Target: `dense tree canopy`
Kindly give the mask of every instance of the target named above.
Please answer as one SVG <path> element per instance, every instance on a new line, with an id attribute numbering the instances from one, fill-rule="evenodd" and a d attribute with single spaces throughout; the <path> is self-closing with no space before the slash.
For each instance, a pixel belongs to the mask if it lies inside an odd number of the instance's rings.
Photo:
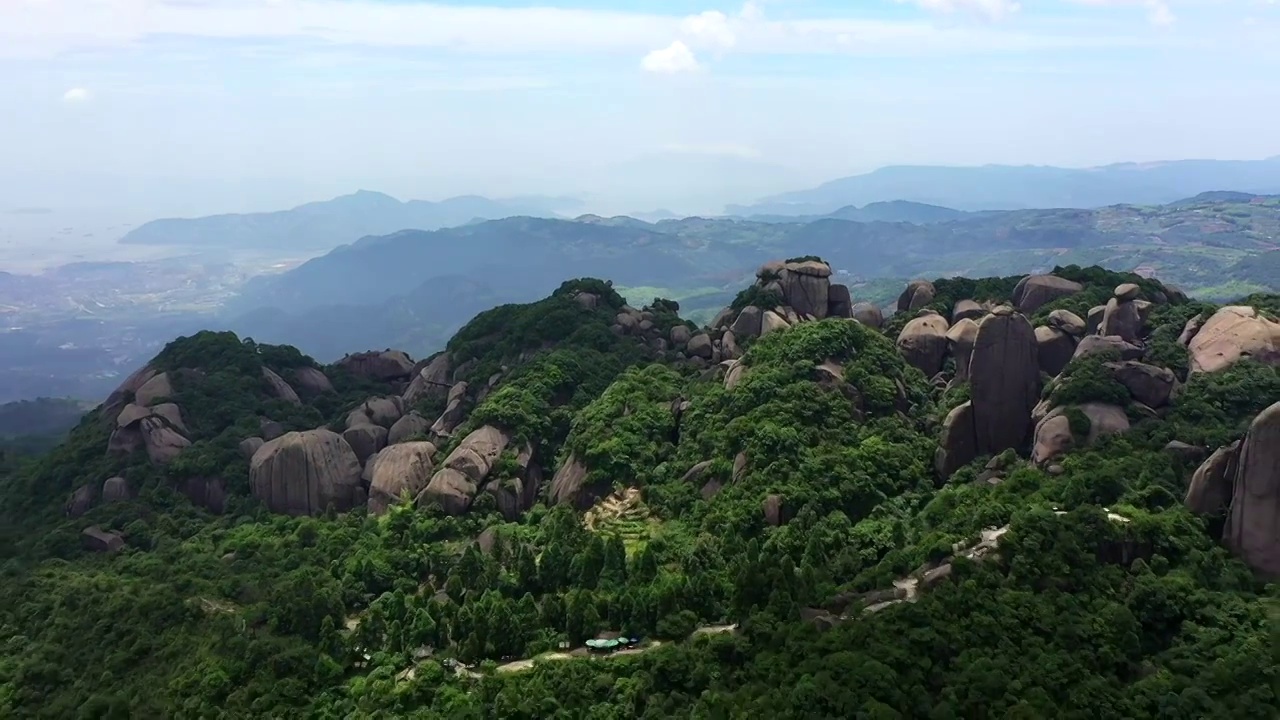
<path id="1" fill-rule="evenodd" d="M 1210 307 L 1188 302 L 1154 309 L 1150 355 L 1187 382 L 1161 417 L 1133 416 L 1133 429 L 1068 453 L 1052 473 L 1006 454 L 979 458 L 942 480 L 933 468 L 941 418 L 964 399 L 964 388 L 944 392 L 903 360 L 894 345 L 896 319 L 885 334 L 843 318 L 808 322 L 756 339 L 735 367 L 692 363 L 611 330 L 624 301 L 604 282 L 578 279 L 539 303 L 498 307 L 475 318 L 449 345 L 464 379 L 487 388 L 454 438 L 487 423 L 530 442 L 551 469 L 574 457 L 587 469 L 587 483 L 615 490 L 585 513 L 540 501 L 513 523 L 481 501 L 460 518 L 402 503 L 379 517 L 357 509 L 314 517 L 272 515 L 250 495 L 247 463 L 237 447 L 267 416 L 291 431 L 334 422 L 367 397 L 393 388 L 328 367 L 336 391 L 294 405 L 271 395 L 261 368 L 282 372 L 318 365 L 295 350 L 210 332 L 173 342 L 154 363 L 170 372 L 192 443 L 172 464 L 158 468 L 142 453 L 107 455 L 108 424 L 92 411 L 60 447 L 33 461 L 5 455 L 0 471 L 0 716 L 60 718 L 172 717 L 565 718 L 1008 718 L 1273 717 L 1279 703 L 1275 629 L 1280 591 L 1255 579 L 1181 503 L 1194 464 L 1162 450 L 1171 439 L 1211 449 L 1241 437 L 1251 419 L 1280 395 L 1280 372 L 1254 360 L 1188 378 L 1186 351 L 1175 340 L 1185 321 Z M 1075 360 L 1045 393 L 1056 404 L 1129 401 L 1100 356 Z M 939 280 L 932 309 L 948 314 L 959 299 L 1006 300 L 1019 278 Z M 1131 276 L 1073 267 L 1057 270 L 1087 291 L 1041 309 L 1086 310 Z M 67 518 L 62 507 L 73 490 L 122 474 L 133 495 Z M 183 495 L 184 481 L 217 476 L 227 482 L 227 510 L 215 515 Z M 79 534 L 89 524 L 121 533 L 127 546 L 114 555 L 85 552 Z M 583 656 L 582 643 L 608 630 L 640 644 L 606 659 Z M 925 589 L 906 581 L 948 557 L 950 577 Z M 648 309 L 665 332 L 681 322 L 676 304 L 657 299 Z M 959 550 L 1000 529 L 998 553 L 965 556 Z"/>

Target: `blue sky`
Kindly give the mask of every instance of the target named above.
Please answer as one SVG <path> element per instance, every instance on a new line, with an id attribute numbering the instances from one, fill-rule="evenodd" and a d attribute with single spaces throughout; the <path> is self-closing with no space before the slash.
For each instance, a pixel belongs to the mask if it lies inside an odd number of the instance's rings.
<path id="1" fill-rule="evenodd" d="M 1270 0 L 774 0 L 739 2 L 559 0 L 437 3 L 375 0 L 2 0 L 0 10 L 0 187 L 10 205 L 110 205 L 159 214 L 272 208 L 367 187 L 406 197 L 437 198 L 455 194 L 588 193 L 600 210 L 622 212 L 664 206 L 692 213 L 893 163 L 1089 165 L 1118 161 L 1197 157 L 1254 158 L 1279 154 L 1280 3 Z"/>

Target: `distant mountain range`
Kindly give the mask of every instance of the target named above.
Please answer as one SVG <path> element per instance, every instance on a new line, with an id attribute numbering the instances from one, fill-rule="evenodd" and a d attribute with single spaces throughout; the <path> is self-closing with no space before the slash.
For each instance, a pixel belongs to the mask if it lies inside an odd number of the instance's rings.
<path id="1" fill-rule="evenodd" d="M 883 168 L 870 173 L 833 180 L 814 188 L 771 196 L 749 205 L 729 205 L 726 214 L 745 217 L 765 215 L 808 216 L 826 215 L 845 207 L 900 200 L 971 211 L 1041 208 L 1090 208 L 1118 204 L 1165 204 L 1212 189 L 1255 194 L 1280 194 L 1280 156 L 1254 161 L 1189 160 L 1151 163 L 1125 163 L 1081 169 L 1040 166 L 1012 166 L 992 165 L 971 167 L 897 166 Z"/>
<path id="2" fill-rule="evenodd" d="M 255 277 L 227 307 L 229 328 L 264 340 L 292 343 L 324 360 L 350 348 L 400 346 L 420 355 L 434 349 L 476 312 L 495 303 L 525 301 L 547 294 L 567 277 L 605 277 L 635 295 L 632 302 L 646 302 L 656 295 L 681 301 L 683 311 L 713 312 L 731 301 L 733 292 L 765 260 L 813 254 L 826 258 L 859 300 L 884 301 L 882 280 L 916 277 L 987 276 L 1039 271 L 1066 264 L 1093 265 L 1157 275 L 1163 279 L 1220 299 L 1280 287 L 1280 275 L 1267 275 L 1280 257 L 1280 197 L 1211 194 L 1157 207 L 1119 205 L 1096 209 L 1060 209 L 970 213 L 914 203 L 886 203 L 836 212 L 851 217 L 896 217 L 898 221 L 855 221 L 831 216 L 792 222 L 700 217 L 650 223 L 630 217 L 583 216 L 575 220 L 516 217 L 433 231 L 409 231 L 362 239 L 281 274 Z"/>
<path id="3" fill-rule="evenodd" d="M 289 210 L 261 213 L 217 215 L 190 219 L 162 219 L 149 222 L 131 231 L 120 240 L 121 244 L 195 246 L 211 248 L 237 248 L 270 249 L 283 251 L 329 249 L 365 236 L 384 235 L 406 229 L 430 230 L 461 225 L 475 221 L 523 215 L 552 217 L 561 210 L 572 210 L 576 201 L 565 198 L 526 197 L 496 200 L 478 196 L 460 196 L 436 202 L 414 200 L 403 202 L 385 194 L 363 190 L 327 201 L 308 203 Z"/>

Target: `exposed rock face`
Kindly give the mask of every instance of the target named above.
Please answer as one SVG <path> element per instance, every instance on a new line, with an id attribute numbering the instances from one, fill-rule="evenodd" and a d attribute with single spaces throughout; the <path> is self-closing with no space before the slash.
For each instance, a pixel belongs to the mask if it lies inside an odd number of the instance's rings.
<path id="1" fill-rule="evenodd" d="M 1056 328 L 1048 326 L 1042 326 L 1035 329 L 1039 367 L 1044 372 L 1052 376 L 1057 376 L 1070 361 L 1075 351 L 1075 343 L 1072 336 Z"/>
<path id="2" fill-rule="evenodd" d="M 687 346 L 687 352 L 693 356 L 701 357 L 708 360 L 712 358 L 714 351 L 711 339 L 706 333 L 700 333 L 690 339 Z"/>
<path id="3" fill-rule="evenodd" d="M 959 319 L 949 330 L 946 335 L 956 367 L 955 382 L 963 382 L 968 380 L 971 355 L 978 334 L 978 323 L 968 317 Z"/>
<path id="4" fill-rule="evenodd" d="M 1072 434 L 1068 417 L 1061 412 L 1056 412 L 1044 418 L 1036 428 L 1031 460 L 1038 465 L 1043 465 L 1057 458 L 1074 447 L 1074 438 Z"/>
<path id="5" fill-rule="evenodd" d="M 322 371 L 313 367 L 308 366 L 294 369 L 292 373 L 293 385 L 301 394 L 314 397 L 326 393 L 334 391 L 331 381 Z"/>
<path id="6" fill-rule="evenodd" d="M 1219 515 L 1226 512 L 1231 504 L 1233 487 L 1239 456 L 1240 441 L 1219 448 L 1206 459 L 1196 470 L 1189 485 L 1184 501 L 1185 506 L 1191 511 L 1199 515 Z"/>
<path id="7" fill-rule="evenodd" d="M 183 449 L 190 446 L 191 442 L 170 425 L 166 419 L 158 415 L 153 415 L 138 422 L 138 431 L 141 436 L 143 444 L 151 461 L 156 464 L 161 465 L 167 464 L 177 457 Z"/>
<path id="8" fill-rule="evenodd" d="M 368 424 L 363 424 L 347 428 L 341 435 L 355 454 L 358 461 L 362 464 L 372 455 L 383 449 L 387 444 L 388 430 L 380 426 Z"/>
<path id="9" fill-rule="evenodd" d="M 1266 579 L 1280 579 L 1280 402 L 1276 402 L 1256 417 L 1240 447 L 1232 493 L 1232 501 L 1222 539 L 1246 564 Z"/>
<path id="10" fill-rule="evenodd" d="M 466 416 L 466 409 L 465 404 L 468 387 L 467 382 L 459 382 L 449 390 L 446 408 L 430 429 L 431 433 L 438 438 L 451 437 L 454 431 L 462 423 Z"/>
<path id="11" fill-rule="evenodd" d="M 828 313 L 831 268 L 825 263 L 818 261 L 786 263 L 778 274 L 784 302 L 802 316 L 811 316 L 816 319 L 824 319 Z"/>
<path id="12" fill-rule="evenodd" d="M 949 477 L 959 468 L 973 461 L 977 456 L 976 438 L 972 402 L 965 402 L 950 411 L 944 421 L 938 449 L 935 454 L 935 469 L 941 478 Z"/>
<path id="13" fill-rule="evenodd" d="M 380 426 L 389 429 L 400 418 L 403 411 L 403 400 L 397 396 L 379 398 L 370 398 L 361 405 L 350 412 L 347 417 L 347 426 L 352 427 L 369 424 Z"/>
<path id="14" fill-rule="evenodd" d="M 408 378 L 413 371 L 414 363 L 405 352 L 397 350 L 387 350 L 383 351 L 370 351 L 348 355 L 335 364 L 355 375 L 381 381 L 389 381 Z"/>
<path id="15" fill-rule="evenodd" d="M 773 527 L 777 527 L 785 523 L 787 519 L 784 513 L 784 500 L 782 496 L 777 494 L 771 494 L 766 497 L 762 503 L 762 510 L 766 523 Z"/>
<path id="16" fill-rule="evenodd" d="M 1084 403 L 1078 407 L 1090 421 L 1090 429 L 1086 442 L 1091 446 L 1103 437 L 1128 431 L 1131 425 L 1123 407 L 1101 403 Z"/>
<path id="17" fill-rule="evenodd" d="M 353 490 L 359 486 L 362 468 L 356 454 L 341 436 L 327 429 L 317 429 L 304 432 L 292 432 L 264 444 L 253 457 L 250 466 L 251 493 L 274 512 L 296 515 L 320 514 L 331 504 L 341 512 L 353 507 Z"/>
<path id="18" fill-rule="evenodd" d="M 487 477 L 494 463 L 510 442 L 510 436 L 497 428 L 485 425 L 475 430 L 466 437 L 443 462 L 440 470 L 436 471 L 427 485 L 417 498 L 417 504 L 422 505 L 437 501 L 447 513 L 455 515 L 464 513 L 470 506 L 480 486 Z"/>
<path id="19" fill-rule="evenodd" d="M 259 426 L 261 437 L 266 441 L 273 440 L 283 435 L 285 430 L 282 424 L 278 422 L 266 419 L 262 419 Z"/>
<path id="20" fill-rule="evenodd" d="M 745 451 L 740 451 L 735 456 L 731 477 L 733 483 L 738 483 L 744 478 L 749 469 L 749 460 Z"/>
<path id="21" fill-rule="evenodd" d="M 421 398 L 444 395 L 448 392 L 451 382 L 451 362 L 448 352 L 442 352 L 433 357 L 414 377 L 412 381 L 403 393 L 402 397 L 406 406 L 415 405 Z"/>
<path id="22" fill-rule="evenodd" d="M 862 324 L 879 330 L 883 325 L 883 314 L 879 307 L 871 303 L 865 302 L 861 302 L 854 305 L 851 312 L 852 318 L 856 320 Z"/>
<path id="23" fill-rule="evenodd" d="M 95 493 L 93 485 L 86 485 L 78 488 L 73 492 L 64 506 L 64 511 L 67 517 L 72 518 L 76 518 L 81 516 L 87 512 L 93 507 L 95 500 Z"/>
<path id="24" fill-rule="evenodd" d="M 207 478 L 194 477 L 184 479 L 181 484 L 181 491 L 193 504 L 203 507 L 216 514 L 220 514 L 225 511 L 226 503 L 225 482 L 220 478 Z"/>
<path id="25" fill-rule="evenodd" d="M 1121 338 L 1112 336 L 1089 335 L 1081 339 L 1074 352 L 1073 359 L 1083 358 L 1100 353 L 1111 351 L 1119 353 L 1122 360 L 1135 360 L 1141 358 L 1143 353 L 1142 348 L 1127 342 Z"/>
<path id="26" fill-rule="evenodd" d="M 761 328 L 760 335 L 763 336 L 775 331 L 786 329 L 790 326 L 788 322 L 776 313 L 772 311 L 765 311 L 762 316 Z"/>
<path id="27" fill-rule="evenodd" d="M 687 482 L 693 484 L 702 484 L 702 478 L 714 462 L 706 460 L 697 463 L 688 470 L 682 477 L 682 482 Z"/>
<path id="28" fill-rule="evenodd" d="M 1280 365 L 1280 323 L 1269 321 L 1253 308 L 1244 306 L 1228 306 L 1220 309 L 1208 319 L 1200 330 L 1189 342 L 1188 349 L 1191 355 L 1190 372 L 1215 372 L 1226 368 L 1243 358 L 1248 357 L 1272 365 Z"/>
<path id="29" fill-rule="evenodd" d="M 151 414 L 151 410 L 142 406 L 132 403 L 125 406 L 119 413 L 116 419 L 116 424 L 117 428 L 126 428 L 138 422 Z"/>
<path id="30" fill-rule="evenodd" d="M 1114 291 L 1114 298 L 1122 302 L 1130 302 L 1136 300 L 1141 292 L 1141 288 L 1137 284 L 1131 283 L 1125 283 L 1116 287 Z"/>
<path id="31" fill-rule="evenodd" d="M 129 499 L 131 495 L 129 487 L 125 479 L 119 476 L 115 476 L 105 481 L 102 490 L 102 502 L 107 503 L 124 501 Z"/>
<path id="32" fill-rule="evenodd" d="M 721 354 L 726 359 L 737 359 L 742 357 L 744 353 L 737 343 L 735 334 L 730 330 L 726 330 L 721 339 Z"/>
<path id="33" fill-rule="evenodd" d="M 724 383 L 725 390 L 732 390 L 739 384 L 746 373 L 747 368 L 744 364 L 734 359 L 729 366 L 725 374 Z"/>
<path id="34" fill-rule="evenodd" d="M 1104 336 L 1115 336 L 1119 337 L 1127 342 L 1134 343 L 1141 339 L 1142 319 L 1138 308 L 1133 301 L 1116 298 L 1111 298 L 1105 307 L 1102 320 L 1099 329 L 1099 333 Z"/>
<path id="35" fill-rule="evenodd" d="M 1081 284 L 1050 274 L 1030 275 L 1022 279 L 1015 288 L 1012 295 L 1013 304 L 1021 312 L 1025 314 L 1033 313 L 1042 306 L 1057 299 L 1080 292 L 1084 289 Z"/>
<path id="36" fill-rule="evenodd" d="M 91 526 L 82 531 L 81 535 L 83 548 L 91 552 L 112 553 L 118 552 L 124 548 L 125 544 L 123 537 L 118 533 L 104 530 L 97 526 Z"/>
<path id="37" fill-rule="evenodd" d="M 415 411 L 411 411 L 395 422 L 389 431 L 386 442 L 389 446 L 405 442 L 415 436 L 429 434 L 432 423 Z"/>
<path id="38" fill-rule="evenodd" d="M 906 312 L 920 309 L 932 302 L 936 296 L 936 290 L 933 284 L 927 280 L 919 279 L 911 281 L 900 295 L 897 301 L 897 312 Z"/>
<path id="39" fill-rule="evenodd" d="M 669 338 L 673 346 L 683 346 L 688 344 L 692 337 L 691 332 L 688 326 L 681 324 L 672 327 L 669 333 Z"/>
<path id="40" fill-rule="evenodd" d="M 265 440 L 260 437 L 250 437 L 241 441 L 239 445 L 239 449 L 242 455 L 247 461 L 252 459 L 253 455 L 265 444 Z"/>
<path id="41" fill-rule="evenodd" d="M 1135 361 L 1107 362 L 1105 366 L 1115 379 L 1127 388 L 1134 399 L 1151 408 L 1160 408 L 1168 403 L 1177 378 L 1170 370 Z"/>
<path id="42" fill-rule="evenodd" d="M 927 313 L 910 321 L 903 329 L 897 340 L 897 347 L 907 363 L 917 368 L 927 377 L 932 377 L 940 371 L 947 351 L 947 333 L 949 329 L 946 319 L 935 313 Z"/>
<path id="43" fill-rule="evenodd" d="M 104 403 L 102 417 L 110 422 L 114 422 L 117 416 L 125 406 L 134 398 L 136 391 L 155 376 L 158 371 L 148 365 L 143 367 L 136 371 L 123 381 L 108 397 Z"/>
<path id="44" fill-rule="evenodd" d="M 1187 347 L 1204 325 L 1206 318 L 1202 312 L 1187 321 L 1177 341 L 1183 346 Z"/>
<path id="45" fill-rule="evenodd" d="M 1075 314 L 1067 310 L 1059 309 L 1051 312 L 1047 319 L 1050 326 L 1077 338 L 1084 335 L 1086 331 L 1086 325 L 1085 321 Z"/>
<path id="46" fill-rule="evenodd" d="M 434 470 L 433 457 L 436 451 L 435 445 L 428 442 L 409 442 L 390 446 L 378 453 L 376 458 L 370 461 L 370 486 L 368 504 L 369 512 L 375 515 L 385 513 L 390 506 L 399 503 L 405 493 L 411 502 L 431 481 Z"/>
<path id="47" fill-rule="evenodd" d="M 1092 307 L 1088 312 L 1086 319 L 1086 335 L 1092 335 L 1097 334 L 1105 315 L 1106 305 Z"/>
<path id="48" fill-rule="evenodd" d="M 1031 413 L 1040 398 L 1039 368 L 1035 332 L 1027 318 L 1007 307 L 998 308 L 981 321 L 970 363 L 970 378 L 977 451 L 979 455 L 998 453 L 1010 448 L 1018 449 L 1026 443 L 1031 430 Z"/>
<path id="49" fill-rule="evenodd" d="M 276 373 L 264 366 L 262 369 L 262 375 L 268 386 L 270 394 L 274 397 L 281 399 L 294 404 L 301 404 L 301 399 L 292 387 L 282 378 Z"/>
<path id="50" fill-rule="evenodd" d="M 579 509 L 585 509 L 591 506 L 595 499 L 596 493 L 589 492 L 586 484 L 588 473 L 586 466 L 575 456 L 571 455 L 553 476 L 549 490 L 549 499 L 552 504 L 569 504 Z"/>
<path id="51" fill-rule="evenodd" d="M 168 373 L 160 373 L 153 376 L 137 389 L 134 399 L 134 403 L 143 407 L 148 407 L 161 399 L 171 397 L 174 393 Z"/>
<path id="52" fill-rule="evenodd" d="M 829 286 L 827 317 L 849 318 L 852 317 L 852 309 L 853 305 L 851 295 L 848 287 L 842 284 L 832 284 Z"/>
<path id="53" fill-rule="evenodd" d="M 986 314 L 987 310 L 981 305 L 975 301 L 970 299 L 962 299 L 957 302 L 953 308 L 952 313 L 952 324 L 956 323 L 961 320 L 966 319 L 976 321 Z"/>
<path id="54" fill-rule="evenodd" d="M 739 312 L 729 329 L 738 337 L 748 338 L 760 336 L 764 311 L 759 307 L 752 305 L 748 305 Z"/>

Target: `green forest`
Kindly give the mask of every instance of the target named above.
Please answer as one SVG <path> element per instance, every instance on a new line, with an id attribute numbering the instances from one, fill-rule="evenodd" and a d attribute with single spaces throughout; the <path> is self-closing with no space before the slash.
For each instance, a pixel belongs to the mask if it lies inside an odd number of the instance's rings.
<path id="1" fill-rule="evenodd" d="M 292 348 L 210 331 L 174 340 L 147 367 L 169 379 L 150 410 L 137 386 L 87 413 L 58 447 L 9 450 L 0 459 L 0 717 L 13 718 L 1004 718 L 1275 718 L 1280 701 L 1280 589 L 1221 542 L 1227 510 L 1194 513 L 1183 500 L 1208 453 L 1241 439 L 1280 395 L 1280 368 L 1254 356 L 1205 372 L 1181 335 L 1220 310 L 1149 279 L 1094 267 L 1058 267 L 1052 275 L 1080 288 L 1017 314 L 1039 329 L 1113 305 L 1127 283 L 1143 304 L 1132 346 L 1072 357 L 1059 372 L 1037 374 L 1037 402 L 1068 417 L 1071 444 L 1049 464 L 1032 461 L 1040 436 L 998 453 L 980 453 L 946 475 L 937 463 L 946 418 L 975 395 L 952 349 L 929 376 L 913 363 L 900 338 L 911 324 L 936 314 L 947 328 L 965 300 L 995 308 L 1024 291 L 1022 277 L 942 280 L 879 327 L 835 314 L 834 286 L 797 273 L 822 260 L 805 256 L 765 273 L 716 319 L 711 340 L 668 299 L 632 309 L 605 280 L 574 279 L 540 302 L 500 306 L 474 317 L 437 357 L 385 372 L 349 360 L 325 367 Z M 434 443 L 432 485 L 404 490 L 379 514 L 358 500 L 301 516 L 270 512 L 257 469 L 276 440 L 247 455 L 243 440 L 328 426 L 348 438 L 375 398 L 393 397 L 426 421 L 407 441 Z M 482 428 L 495 428 L 506 441 L 460 513 L 431 500 L 440 471 Z M 1139 402 L 1112 371 L 1130 347 L 1175 387 L 1161 408 Z M 138 407 L 179 451 L 160 462 L 155 431 L 143 445 L 122 448 L 127 413 Z M 821 288 L 819 312 L 788 312 L 792 287 Z M 1118 407 L 1126 430 L 1104 435 L 1086 408 Z M 1280 314 L 1280 295 L 1240 299 L 1269 324 Z M 602 654 L 583 647 L 593 637 L 634 638 L 631 648 Z M 444 415 L 459 420 L 447 434 L 424 429 Z M 86 528 L 111 538 L 106 552 L 86 540 Z M 422 382 L 443 357 L 449 361 L 445 379 Z M 158 416 L 176 405 L 181 422 Z"/>

